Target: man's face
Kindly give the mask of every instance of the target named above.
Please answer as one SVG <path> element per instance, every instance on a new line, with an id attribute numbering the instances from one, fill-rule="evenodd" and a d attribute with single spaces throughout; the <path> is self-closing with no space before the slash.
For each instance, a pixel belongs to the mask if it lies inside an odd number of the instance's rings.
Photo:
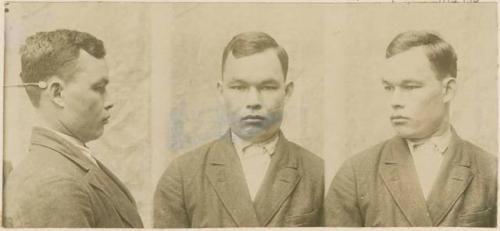
<path id="1" fill-rule="evenodd" d="M 104 59 L 97 59 L 81 49 L 77 64 L 77 68 L 73 76 L 66 82 L 61 95 L 64 105 L 61 118 L 62 122 L 72 135 L 84 142 L 90 141 L 98 138 L 102 135 L 104 127 L 110 117 L 109 110 L 112 106 L 109 102 L 106 102 L 106 87 L 108 83 L 108 70 L 107 65 Z"/>
<path id="2" fill-rule="evenodd" d="M 285 85 L 285 78 L 281 68 L 280 62 L 274 49 L 270 49 L 248 56 L 239 58 L 235 58 L 230 54 L 227 59 L 223 73 L 223 79 L 218 84 L 219 90 L 224 100 L 231 129 L 234 133 L 243 139 L 252 142 L 258 142 L 266 140 L 276 133 L 279 129 L 282 121 L 284 105 L 285 101 L 291 93 L 293 86 L 291 83 Z"/>
<path id="3" fill-rule="evenodd" d="M 409 139 L 420 139 L 429 137 L 440 128 L 447 112 L 447 106 L 448 98 L 446 95 L 446 87 L 444 82 L 449 81 L 450 77 L 443 80 L 438 80 L 435 72 L 431 69 L 431 65 L 426 56 L 422 48 L 416 47 L 387 59 L 387 73 L 382 80 L 384 88 L 390 99 L 391 114 L 390 118 L 392 125 L 396 131 L 401 137 Z"/>

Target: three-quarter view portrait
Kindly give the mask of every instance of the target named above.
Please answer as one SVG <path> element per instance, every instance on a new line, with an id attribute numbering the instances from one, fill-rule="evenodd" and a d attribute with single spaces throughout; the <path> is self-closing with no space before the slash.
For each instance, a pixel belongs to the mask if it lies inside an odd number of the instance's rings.
<path id="1" fill-rule="evenodd" d="M 2 84 L 3 104 L 3 127 L 1 224 L 3 228 L 78 228 L 157 229 L 307 227 L 322 230 L 339 230 L 356 227 L 458 227 L 497 227 L 498 167 L 498 20 L 496 2 L 452 3 L 380 2 L 360 3 L 209 2 L 8 2 L 4 3 Z"/>

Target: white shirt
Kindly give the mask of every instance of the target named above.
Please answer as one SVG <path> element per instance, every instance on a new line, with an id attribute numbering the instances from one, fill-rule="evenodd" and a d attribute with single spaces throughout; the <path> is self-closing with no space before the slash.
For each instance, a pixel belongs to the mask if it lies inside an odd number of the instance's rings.
<path id="1" fill-rule="evenodd" d="M 80 150 L 84 155 L 87 158 L 93 163 L 97 166 L 98 166 L 96 159 L 94 158 L 90 149 L 82 142 L 76 138 L 57 131 L 55 130 L 42 125 L 37 125 L 37 127 L 41 127 L 41 128 L 49 130 L 55 133 L 67 141 L 72 144 Z"/>
<path id="2" fill-rule="evenodd" d="M 441 135 L 432 137 L 422 142 L 418 142 L 418 143 L 407 140 L 407 144 L 412 155 L 419 180 L 424 196 L 426 200 L 432 188 L 433 184 L 439 173 L 439 172 L 443 158 L 443 155 L 447 149 L 451 139 L 451 129 L 449 128 Z"/>
<path id="3" fill-rule="evenodd" d="M 269 165 L 271 160 L 271 156 L 274 154 L 279 135 L 276 135 L 264 142 L 254 144 L 250 142 L 244 140 L 239 137 L 233 133 L 231 133 L 232 137 L 232 141 L 234 145 L 240 160 L 247 185 L 252 200 L 254 200 L 257 193 L 264 179 Z"/>

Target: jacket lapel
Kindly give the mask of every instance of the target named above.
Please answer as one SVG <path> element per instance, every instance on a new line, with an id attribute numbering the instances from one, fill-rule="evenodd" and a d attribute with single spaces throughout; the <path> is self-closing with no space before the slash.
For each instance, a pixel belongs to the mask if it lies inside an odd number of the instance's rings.
<path id="1" fill-rule="evenodd" d="M 103 192 L 112 203 L 115 209 L 122 219 L 132 227 L 137 228 L 143 227 L 141 219 L 137 212 L 137 208 L 135 207 L 135 203 L 126 189 L 124 191 L 124 186 L 120 186 L 121 184 L 113 174 L 99 162 L 99 168 L 95 167 L 90 170 L 87 175 L 90 184 L 94 187 Z"/>
<path id="2" fill-rule="evenodd" d="M 41 145 L 56 151 L 68 159 L 87 172 L 89 183 L 103 192 L 114 205 L 121 216 L 133 227 L 142 227 L 142 222 L 137 212 L 134 201 L 131 196 L 125 188 L 119 181 L 112 173 L 99 162 L 99 167 L 89 160 L 79 149 L 59 135 L 47 129 L 35 127 L 32 133 L 32 145 Z M 113 190 L 113 184 L 120 188 L 120 191 Z M 124 198 L 127 200 L 124 202 Z"/>
<path id="3" fill-rule="evenodd" d="M 43 146 L 51 149 L 59 153 L 75 164 L 79 167 L 86 171 L 88 171 L 95 165 L 87 158 L 84 155 L 79 149 L 62 137 L 54 132 L 44 128 L 38 127 L 34 127 L 32 131 L 31 144 L 36 145 Z"/>
<path id="4" fill-rule="evenodd" d="M 403 213 L 412 226 L 432 226 L 432 223 L 420 185 L 413 162 L 413 160 L 405 141 L 398 137 L 390 140 L 388 144 L 382 151 L 382 161 L 380 165 L 380 174 L 387 188 Z"/>
<path id="5" fill-rule="evenodd" d="M 210 151 L 209 149 L 206 174 L 210 182 L 227 211 L 239 227 L 256 227 L 260 225 L 258 221 L 248 189 L 239 158 L 231 141 L 230 133 L 228 132 L 220 139 L 215 142 L 212 149 Z"/>
<path id="6" fill-rule="evenodd" d="M 136 201 L 135 200 L 129 191 L 126 187 L 119 179 L 119 178 L 114 175 L 108 168 L 103 165 L 103 163 L 96 159 L 96 161 L 98 164 L 100 169 L 114 182 L 127 197 L 131 203 L 135 206 L 136 205 Z"/>
<path id="7" fill-rule="evenodd" d="M 288 149 L 288 142 L 284 136 L 280 133 L 279 139 L 269 167 L 264 180 L 255 199 L 255 207 L 260 222 L 262 226 L 266 226 L 272 220 L 273 216 L 277 213 L 284 202 L 291 194 L 302 177 L 302 173 L 298 163 L 297 156 L 293 151 Z"/>
<path id="8" fill-rule="evenodd" d="M 428 199 L 428 206 L 433 222 L 436 226 L 440 224 L 457 199 L 465 190 L 472 180 L 474 176 L 471 170 L 471 163 L 469 154 L 465 152 L 462 147 L 462 140 L 457 136 L 456 132 L 452 129 L 452 136 L 449 147 L 445 153 L 439 176 L 437 178 L 434 184 Z"/>

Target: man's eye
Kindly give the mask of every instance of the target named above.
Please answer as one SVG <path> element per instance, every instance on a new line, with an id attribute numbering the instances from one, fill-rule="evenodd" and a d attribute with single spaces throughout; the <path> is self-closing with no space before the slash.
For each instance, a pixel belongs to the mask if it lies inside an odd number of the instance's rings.
<path id="1" fill-rule="evenodd" d="M 231 88 L 229 89 L 240 90 L 244 90 L 247 88 L 245 86 L 241 85 L 234 85 L 229 87 Z"/>
<path id="2" fill-rule="evenodd" d="M 106 87 L 104 86 L 95 86 L 94 85 L 93 90 L 97 92 L 102 93 L 106 92 Z"/>
<path id="3" fill-rule="evenodd" d="M 279 88 L 277 86 L 273 86 L 269 85 L 270 86 L 265 86 L 261 87 L 261 90 L 275 90 Z"/>
<path id="4" fill-rule="evenodd" d="M 408 90 L 412 90 L 420 88 L 422 86 L 416 85 L 406 85 L 408 86 L 403 86 L 403 89 Z"/>
<path id="5" fill-rule="evenodd" d="M 389 91 L 395 90 L 394 89 L 394 87 L 392 86 L 387 86 L 389 85 L 385 86 L 384 85 L 384 90 Z"/>

